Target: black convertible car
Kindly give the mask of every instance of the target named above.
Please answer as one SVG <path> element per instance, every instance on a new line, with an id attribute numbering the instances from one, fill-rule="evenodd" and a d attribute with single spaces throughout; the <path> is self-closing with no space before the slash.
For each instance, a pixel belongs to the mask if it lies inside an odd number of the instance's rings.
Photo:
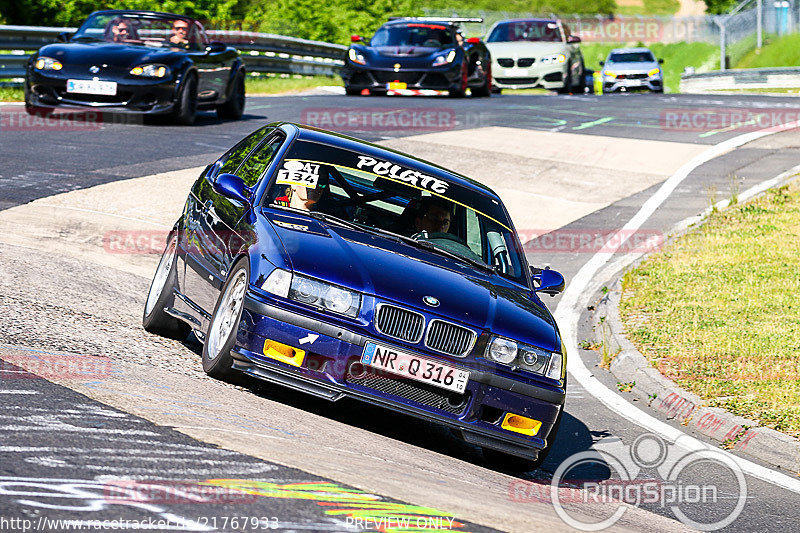
<path id="1" fill-rule="evenodd" d="M 210 42 L 202 25 L 196 20 L 183 16 L 158 12 L 109 10 L 93 12 L 74 35 L 60 34 L 59 42 L 42 47 L 28 62 L 25 86 L 25 104 L 29 113 L 46 114 L 56 107 L 98 108 L 111 111 L 170 116 L 173 121 L 187 125 L 193 123 L 197 109 L 215 109 L 221 119 L 239 119 L 242 115 L 245 101 L 244 66 L 236 49 L 219 42 Z"/>
<path id="2" fill-rule="evenodd" d="M 488 49 L 479 38 L 464 39 L 458 26 L 465 22 L 481 22 L 482 19 L 460 18 L 423 18 L 393 18 L 378 29 L 368 45 L 361 36 L 354 35 L 341 72 L 347 95 L 360 95 L 366 90 L 371 94 L 385 94 L 390 91 L 408 91 L 411 95 L 427 89 L 449 91 L 451 96 L 464 96 L 469 88 L 474 96 L 490 96 L 492 91 L 491 59 Z"/>

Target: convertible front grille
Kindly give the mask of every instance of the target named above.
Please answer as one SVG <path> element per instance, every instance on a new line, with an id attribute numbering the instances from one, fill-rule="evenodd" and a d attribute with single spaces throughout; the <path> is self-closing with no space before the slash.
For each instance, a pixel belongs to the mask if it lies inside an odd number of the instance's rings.
<path id="1" fill-rule="evenodd" d="M 423 315 L 395 306 L 384 304 L 379 304 L 376 313 L 375 326 L 378 331 L 384 335 L 394 338 L 413 343 L 419 342 L 422 337 L 425 321 Z"/>
<path id="2" fill-rule="evenodd" d="M 436 319 L 431 321 L 425 340 L 425 345 L 431 349 L 455 356 L 463 357 L 469 353 L 474 345 L 476 338 L 476 334 L 472 331 L 466 328 L 447 322 Z"/>

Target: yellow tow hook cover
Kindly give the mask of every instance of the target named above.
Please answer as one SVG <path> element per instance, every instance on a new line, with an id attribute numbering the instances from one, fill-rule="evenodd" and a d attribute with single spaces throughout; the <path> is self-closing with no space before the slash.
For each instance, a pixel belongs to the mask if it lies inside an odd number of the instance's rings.
<path id="1" fill-rule="evenodd" d="M 507 413 L 501 425 L 503 429 L 519 433 L 530 436 L 535 436 L 541 427 L 542 422 L 540 421 L 511 413 Z"/>
<path id="2" fill-rule="evenodd" d="M 300 367 L 302 366 L 305 356 L 306 351 L 268 339 L 265 340 L 263 352 L 265 356 L 293 366 Z"/>

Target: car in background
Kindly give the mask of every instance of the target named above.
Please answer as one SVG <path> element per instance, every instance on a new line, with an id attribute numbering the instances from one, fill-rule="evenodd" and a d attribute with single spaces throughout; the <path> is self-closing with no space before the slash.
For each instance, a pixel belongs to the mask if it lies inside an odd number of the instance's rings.
<path id="1" fill-rule="evenodd" d="M 59 37 L 60 42 L 44 46 L 31 56 L 27 64 L 24 88 L 26 110 L 32 114 L 47 114 L 57 107 L 92 109 L 149 115 L 167 115 L 175 122 L 186 125 L 193 124 L 197 109 L 214 109 L 221 119 L 240 119 L 243 113 L 245 102 L 245 68 L 237 50 L 219 42 L 210 42 L 202 25 L 194 19 L 174 14 L 146 11 L 108 10 L 93 12 L 73 35 L 63 33 Z"/>
<path id="2" fill-rule="evenodd" d="M 464 39 L 459 26 L 466 22 L 481 22 L 483 19 L 422 17 L 418 18 L 395 18 L 380 27 L 369 42 L 357 35 L 351 36 L 352 43 L 345 56 L 341 74 L 347 95 L 360 95 L 366 90 L 371 94 L 385 94 L 390 91 L 419 91 L 428 90 L 449 91 L 450 96 L 463 97 L 470 89 L 472 96 L 490 96 L 492 91 L 492 78 L 490 54 L 484 43 L 478 37 Z"/>
<path id="3" fill-rule="evenodd" d="M 496 89 L 516 89 L 539 88 L 558 91 L 563 93 L 576 92 L 583 92 L 585 84 L 584 75 L 584 60 L 579 46 L 580 38 L 571 34 L 568 26 L 558 19 L 516 19 L 497 22 L 491 27 L 485 40 L 491 54 L 494 85 Z"/>
<path id="4" fill-rule="evenodd" d="M 599 62 L 602 67 L 603 92 L 611 92 L 635 90 L 648 90 L 658 93 L 664 93 L 662 65 L 663 60 L 656 58 L 650 49 L 643 47 L 635 48 L 620 48 L 612 50 L 605 61 Z"/>
<path id="5" fill-rule="evenodd" d="M 485 185 L 414 157 L 343 135 L 289 123 L 274 123 L 257 130 L 204 170 L 191 189 L 183 213 L 172 230 L 146 300 L 142 324 L 147 331 L 181 338 L 192 330 L 203 341 L 202 364 L 209 376 L 222 377 L 239 372 L 332 401 L 349 397 L 451 428 L 463 439 L 483 448 L 490 461 L 528 468 L 543 460 L 552 444 L 562 415 L 566 390 L 566 354 L 556 322 L 538 295 L 562 292 L 565 278 L 554 270 L 530 268 L 503 201 Z"/>

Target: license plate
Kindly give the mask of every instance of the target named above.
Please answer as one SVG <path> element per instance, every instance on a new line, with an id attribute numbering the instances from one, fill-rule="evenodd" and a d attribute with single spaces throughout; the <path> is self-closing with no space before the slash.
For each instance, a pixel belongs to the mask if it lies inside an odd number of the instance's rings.
<path id="1" fill-rule="evenodd" d="M 419 356 L 401 351 L 395 348 L 368 342 L 361 357 L 362 364 L 414 380 L 424 382 L 441 388 L 459 393 L 464 392 L 469 379 L 469 372 Z"/>
<path id="2" fill-rule="evenodd" d="M 75 93 L 99 95 L 106 95 L 113 96 L 117 94 L 117 83 L 115 82 L 92 80 L 83 80 L 69 79 L 67 82 L 67 93 Z"/>
<path id="3" fill-rule="evenodd" d="M 387 85 L 387 89 L 390 90 L 402 90 L 407 89 L 407 83 L 403 82 L 389 82 Z"/>
<path id="4" fill-rule="evenodd" d="M 504 72 L 505 77 L 528 77 L 528 69 L 513 68 L 511 69 L 506 69 Z"/>
<path id="5" fill-rule="evenodd" d="M 629 86 L 639 86 L 643 84 L 642 80 L 636 79 L 630 79 L 632 80 L 627 80 L 626 84 Z"/>

